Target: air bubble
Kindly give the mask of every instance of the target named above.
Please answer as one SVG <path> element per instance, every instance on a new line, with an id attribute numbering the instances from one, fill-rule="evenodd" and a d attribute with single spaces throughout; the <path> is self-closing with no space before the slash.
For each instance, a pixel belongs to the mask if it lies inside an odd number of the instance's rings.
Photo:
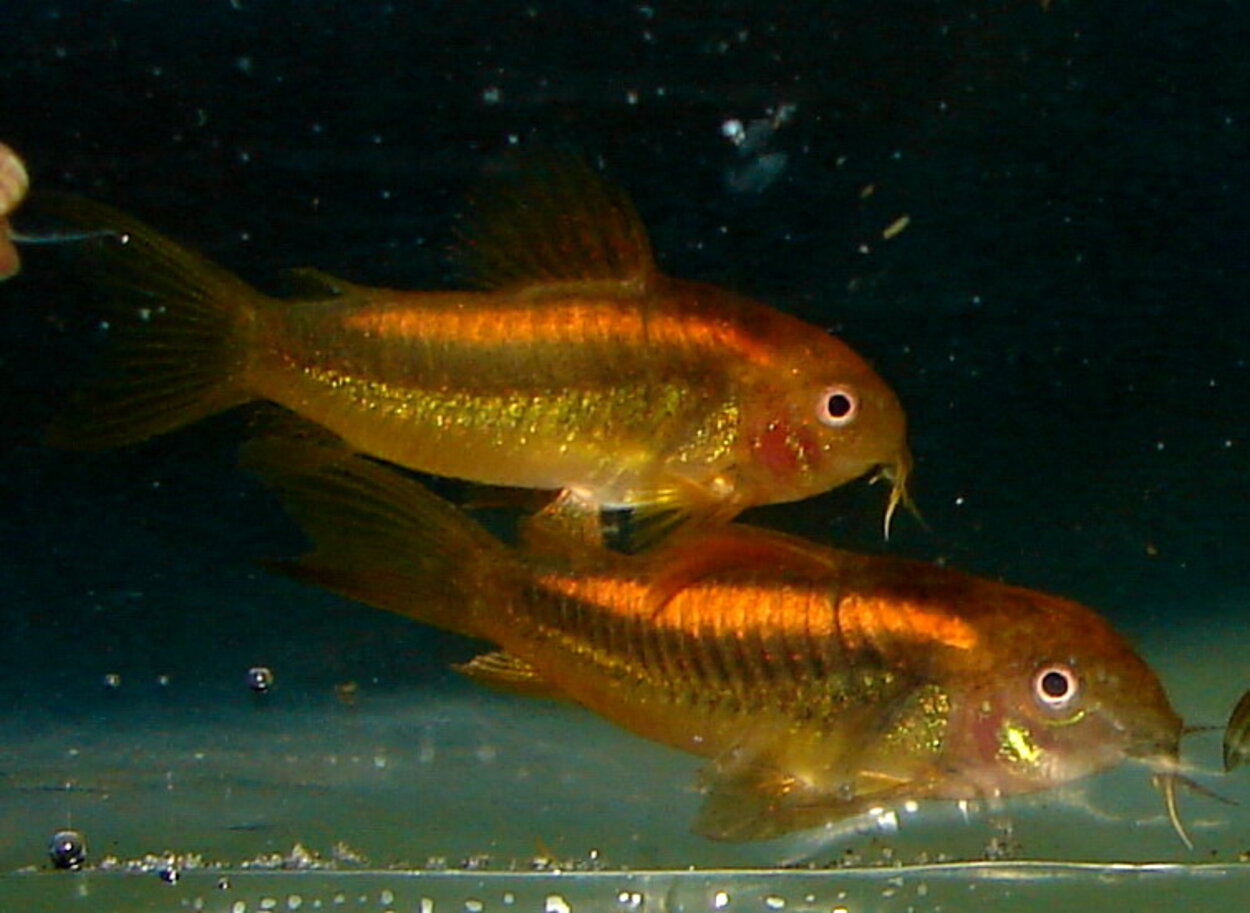
<path id="1" fill-rule="evenodd" d="M 268 693 L 273 688 L 275 681 L 274 673 L 267 667 L 257 666 L 249 669 L 247 673 L 247 682 L 250 689 L 254 692 L 260 694 Z"/>
<path id="2" fill-rule="evenodd" d="M 76 870 L 80 869 L 87 857 L 85 839 L 80 832 L 73 830 L 62 830 L 54 834 L 49 844 L 48 851 L 52 863 L 57 869 Z"/>

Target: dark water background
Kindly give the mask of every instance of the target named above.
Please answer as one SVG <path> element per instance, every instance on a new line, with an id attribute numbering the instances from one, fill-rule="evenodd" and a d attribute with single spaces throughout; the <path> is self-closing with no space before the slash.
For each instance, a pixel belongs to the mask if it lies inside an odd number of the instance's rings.
<path id="1" fill-rule="evenodd" d="M 1225 688 L 1186 696 L 1185 714 L 1215 724 L 1250 680 L 1247 402 L 1250 398 L 1250 61 L 1250 11 L 1236 2 L 1004 2 L 531 3 L 164 2 L 6 3 L 0 17 L 0 137 L 24 154 L 36 186 L 74 189 L 130 210 L 268 288 L 282 268 L 310 264 L 365 284 L 436 288 L 451 281 L 443 254 L 464 192 L 517 141 L 575 142 L 633 193 L 667 272 L 719 282 L 833 329 L 869 358 L 900 394 L 911 419 L 917 499 L 932 531 L 904 518 L 888 546 L 879 540 L 882 491 L 856 486 L 805 503 L 756 512 L 750 517 L 833 543 L 947 560 L 969 570 L 1074 597 L 1103 609 L 1162 668 L 1219 667 Z M 0 695 L 13 720 L 95 721 L 119 697 L 138 710 L 239 692 L 248 665 L 273 666 L 291 703 L 316 702 L 337 682 L 360 682 L 362 699 L 447 683 L 446 662 L 472 653 L 470 644 L 265 576 L 254 560 L 296 549 L 299 539 L 268 495 L 234 465 L 248 419 L 233 414 L 131 449 L 82 455 L 45 448 L 40 429 L 82 369 L 90 333 L 62 254 L 27 248 L 24 275 L 0 289 L 0 622 L 5 633 Z M 724 125 L 784 119 L 753 154 L 734 147 Z M 904 213 L 911 224 L 889 241 L 881 232 Z M 101 685 L 109 672 L 122 676 L 118 695 Z M 762 154 L 786 154 L 776 175 Z"/>

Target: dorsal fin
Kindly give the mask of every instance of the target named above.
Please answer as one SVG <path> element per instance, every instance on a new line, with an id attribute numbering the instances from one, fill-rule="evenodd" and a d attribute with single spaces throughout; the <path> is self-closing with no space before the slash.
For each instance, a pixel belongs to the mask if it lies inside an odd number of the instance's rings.
<path id="1" fill-rule="evenodd" d="M 657 272 L 647 232 L 626 192 L 593 169 L 583 158 L 567 150 L 556 149 L 522 154 L 508 161 L 508 171 L 487 181 L 479 191 L 471 195 L 469 209 L 460 219 L 457 256 L 465 281 L 487 288 L 559 285 L 564 283 L 615 282 L 641 294 L 649 285 Z"/>
<path id="2" fill-rule="evenodd" d="M 749 567 L 767 567 L 778 572 L 814 576 L 826 573 L 830 570 L 830 560 L 813 549 L 803 547 L 805 543 L 742 524 L 732 524 L 722 529 L 711 531 L 667 551 L 659 573 L 655 574 L 648 589 L 648 599 L 654 615 L 658 615 L 677 594 L 703 579 L 725 571 Z"/>

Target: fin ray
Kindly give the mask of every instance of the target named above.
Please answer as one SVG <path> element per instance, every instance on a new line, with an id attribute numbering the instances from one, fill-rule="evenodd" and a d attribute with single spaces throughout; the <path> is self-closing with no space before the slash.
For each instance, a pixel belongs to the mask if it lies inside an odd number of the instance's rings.
<path id="1" fill-rule="evenodd" d="M 92 234 L 75 247 L 88 276 L 107 293 L 100 306 L 108 321 L 108 340 L 101 379 L 76 393 L 67 412 L 54 421 L 48 437 L 57 445 L 78 448 L 112 447 L 138 442 L 253 399 L 242 383 L 247 361 L 246 331 L 253 313 L 266 298 L 227 271 L 109 206 L 71 195 L 40 192 L 29 200 L 30 209 L 53 224 Z"/>
<path id="2" fill-rule="evenodd" d="M 282 572 L 383 609 L 462 634 L 490 639 L 479 627 L 473 610 L 477 601 L 512 563 L 507 547 L 455 508 L 403 473 L 352 452 L 340 443 L 263 438 L 245 447 L 243 463 L 275 488 L 314 546 L 313 551 L 275 567 Z"/>
<path id="3" fill-rule="evenodd" d="M 457 258 L 465 278 L 480 286 L 490 288 L 614 280 L 642 293 L 649 285 L 656 270 L 647 232 L 627 194 L 592 168 L 584 159 L 565 149 L 520 155 L 511 163 L 510 174 L 493 180 L 471 199 L 471 208 L 461 220 Z"/>

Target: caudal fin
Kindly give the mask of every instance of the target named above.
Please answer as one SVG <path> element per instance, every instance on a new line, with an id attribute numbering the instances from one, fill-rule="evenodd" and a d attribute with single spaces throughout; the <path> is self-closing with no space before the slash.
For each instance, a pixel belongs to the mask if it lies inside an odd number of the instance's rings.
<path id="1" fill-rule="evenodd" d="M 277 489 L 288 510 L 313 543 L 313 550 L 295 559 L 270 564 L 278 571 L 371 605 L 459 633 L 492 639 L 479 625 L 477 608 L 507 597 L 507 588 L 516 585 L 523 571 L 509 548 L 456 508 L 438 497 L 406 474 L 351 451 L 338 442 L 264 438 L 245 447 L 244 464 Z"/>
<path id="2" fill-rule="evenodd" d="M 108 342 L 102 374 L 78 393 L 66 413 L 55 421 L 49 435 L 57 445 L 80 448 L 102 448 L 134 443 L 193 422 L 254 398 L 242 384 L 248 353 L 248 330 L 264 297 L 237 277 L 111 207 L 72 195 L 37 192 L 24 209 L 58 230 L 82 233 L 80 264 L 93 288 L 99 289 Z"/>

